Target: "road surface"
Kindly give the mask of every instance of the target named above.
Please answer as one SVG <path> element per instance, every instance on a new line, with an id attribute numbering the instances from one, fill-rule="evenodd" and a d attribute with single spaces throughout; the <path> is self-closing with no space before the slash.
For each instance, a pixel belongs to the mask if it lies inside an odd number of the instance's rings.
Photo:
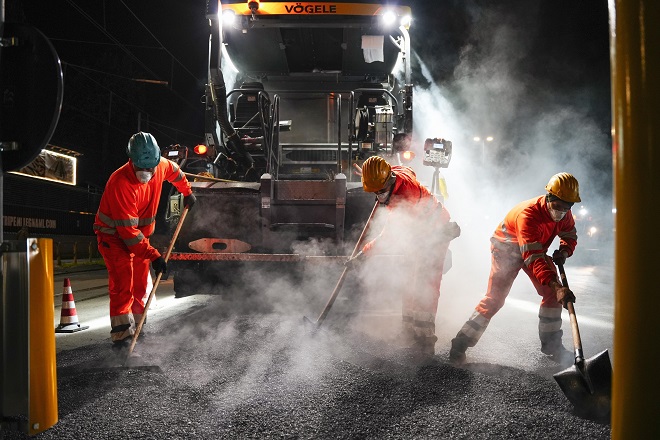
<path id="1" fill-rule="evenodd" d="M 551 376 L 569 365 L 556 365 L 539 351 L 537 328 L 538 299 L 527 278 L 518 278 L 504 308 L 498 313 L 477 346 L 468 351 L 468 363 L 460 369 L 448 364 L 449 343 L 480 298 L 484 279 L 469 280 L 446 274 L 438 313 L 436 357 L 421 360 L 395 343 L 401 317 L 395 294 L 385 296 L 377 290 L 356 299 L 354 283 L 348 282 L 319 332 L 313 333 L 303 325 L 303 314 L 314 319 L 322 309 L 338 275 L 338 270 L 325 270 L 325 284 L 317 273 L 291 284 L 287 278 L 260 280 L 253 275 L 218 295 L 196 295 L 176 299 L 169 280 L 158 287 L 156 306 L 148 313 L 147 337 L 136 346 L 137 357 L 126 368 L 110 348 L 105 272 L 57 275 L 55 289 L 64 276 L 70 276 L 80 322 L 90 328 L 75 334 L 56 334 L 59 413 L 59 423 L 34 439 L 97 439 L 120 438 L 163 439 L 275 438 L 524 439 L 610 439 L 610 422 L 579 417 Z M 587 358 L 607 349 L 612 357 L 613 282 L 611 266 L 567 266 L 569 281 L 578 298 L 576 306 Z M 564 344 L 571 349 L 570 328 L 564 311 Z M 5 432 L 3 438 L 22 438 L 20 434 Z M 55 326 L 59 320 L 59 304 L 55 312 Z M 159 366 L 159 372 L 139 366 Z"/>

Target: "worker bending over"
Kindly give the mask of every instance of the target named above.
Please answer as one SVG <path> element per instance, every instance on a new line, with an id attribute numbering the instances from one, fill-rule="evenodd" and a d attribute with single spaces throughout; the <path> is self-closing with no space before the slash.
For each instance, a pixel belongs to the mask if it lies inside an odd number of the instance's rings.
<path id="1" fill-rule="evenodd" d="M 149 133 L 139 132 L 130 138 L 127 149 L 129 161 L 112 174 L 106 184 L 95 219 L 94 228 L 97 238 L 99 251 L 104 259 L 108 273 L 110 305 L 111 339 L 116 349 L 128 345 L 143 314 L 148 296 L 147 287 L 152 284 L 149 269 L 151 263 L 157 275 L 168 270 L 166 262 L 157 249 L 150 245 L 149 238 L 154 232 L 156 216 L 164 180 L 171 182 L 184 197 L 184 204 L 189 209 L 196 202 L 189 183 L 177 165 L 168 159 L 162 158 L 156 139 Z"/>
<path id="2" fill-rule="evenodd" d="M 362 182 L 364 191 L 375 193 L 379 202 L 387 207 L 388 214 L 386 224 L 380 234 L 370 242 L 366 243 L 358 255 L 346 263 L 352 265 L 365 256 L 377 253 L 401 253 L 412 265 L 412 277 L 403 293 L 402 304 L 403 338 L 405 343 L 419 353 L 426 355 L 433 355 L 437 338 L 435 334 L 435 321 L 445 258 L 450 241 L 460 235 L 460 227 L 454 222 L 450 222 L 450 214 L 429 190 L 417 180 L 415 172 L 409 167 L 396 165 L 392 167 L 383 157 L 373 156 L 366 160 L 361 169 Z"/>
<path id="3" fill-rule="evenodd" d="M 570 210 L 574 203 L 580 202 L 578 179 L 568 173 L 560 173 L 551 177 L 546 187 L 547 194 L 520 203 L 510 210 L 491 237 L 491 269 L 486 294 L 476 307 L 475 311 L 451 342 L 450 359 L 455 364 L 463 364 L 466 358 L 465 351 L 477 343 L 492 318 L 504 304 L 514 281 L 521 269 L 528 275 L 538 294 L 542 297 L 539 312 L 539 323 L 538 328 L 542 352 L 558 362 L 571 354 L 562 346 L 562 306 L 575 301 L 575 296 L 569 288 L 561 286 L 554 263 L 563 264 L 573 253 L 577 244 L 577 235 L 574 218 Z M 546 253 L 556 237 L 560 239 L 559 249 L 555 250 L 551 259 Z"/>

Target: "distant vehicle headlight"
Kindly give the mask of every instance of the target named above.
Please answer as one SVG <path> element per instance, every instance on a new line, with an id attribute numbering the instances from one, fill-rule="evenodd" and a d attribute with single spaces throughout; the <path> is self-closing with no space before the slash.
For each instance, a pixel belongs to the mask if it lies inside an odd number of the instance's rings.
<path id="1" fill-rule="evenodd" d="M 597 228 L 593 226 L 589 228 L 588 235 L 592 237 L 597 233 Z"/>

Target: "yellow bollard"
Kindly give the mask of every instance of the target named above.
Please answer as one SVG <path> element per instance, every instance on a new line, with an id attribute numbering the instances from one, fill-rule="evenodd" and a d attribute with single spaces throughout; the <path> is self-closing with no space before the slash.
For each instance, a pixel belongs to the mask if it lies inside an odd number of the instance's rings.
<path id="1" fill-rule="evenodd" d="M 660 376 L 658 372 L 657 354 L 659 349 L 658 328 L 652 305 L 657 302 L 660 235 L 656 234 L 660 181 L 660 51 L 660 2 L 653 0 L 610 0 L 610 28 L 612 89 L 612 128 L 616 211 L 615 222 L 615 300 L 611 438 L 615 440 L 640 439 L 660 439 Z"/>
<path id="2" fill-rule="evenodd" d="M 58 421 L 58 414 L 55 335 L 53 330 L 54 314 L 54 304 L 53 285 L 54 281 L 52 247 L 53 240 L 49 238 L 30 239 L 30 246 L 28 250 L 30 281 L 29 308 L 30 306 L 29 339 L 30 366 L 29 373 L 29 435 L 34 435 L 51 427 Z"/>

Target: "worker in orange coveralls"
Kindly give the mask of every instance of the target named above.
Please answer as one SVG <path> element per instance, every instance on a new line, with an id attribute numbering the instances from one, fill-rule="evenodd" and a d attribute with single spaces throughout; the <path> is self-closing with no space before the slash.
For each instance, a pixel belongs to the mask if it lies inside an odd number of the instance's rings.
<path id="1" fill-rule="evenodd" d="M 375 193 L 380 203 L 386 206 L 388 214 L 386 225 L 378 236 L 364 245 L 361 251 L 346 263 L 350 266 L 366 256 L 378 252 L 397 253 L 401 252 L 412 262 L 413 276 L 408 289 L 403 292 L 402 305 L 403 342 L 418 353 L 430 356 L 434 355 L 437 338 L 435 334 L 435 322 L 445 259 L 450 241 L 460 235 L 460 227 L 454 222 L 450 222 L 450 215 L 446 208 L 417 180 L 415 172 L 407 166 L 392 166 L 382 157 L 374 156 L 367 159 L 358 171 L 362 177 L 363 189 L 367 192 Z"/>
<path id="2" fill-rule="evenodd" d="M 521 269 L 528 275 L 541 299 L 538 329 L 542 352 L 560 363 L 573 355 L 562 346 L 562 307 L 576 299 L 571 289 L 560 284 L 554 263 L 563 264 L 573 253 L 577 244 L 577 235 L 574 218 L 570 210 L 573 204 L 580 201 L 578 180 L 570 173 L 560 173 L 551 177 L 546 187 L 547 194 L 520 203 L 510 210 L 491 237 L 491 268 L 486 295 L 477 306 L 474 312 L 452 341 L 450 360 L 457 365 L 466 361 L 465 351 L 476 344 L 484 332 L 491 319 L 503 305 L 515 279 Z M 556 236 L 560 239 L 559 248 L 554 251 L 552 258 L 546 254 Z"/>
<path id="3" fill-rule="evenodd" d="M 94 227 L 97 238 L 99 251 L 104 259 L 108 271 L 110 306 L 111 338 L 114 348 L 120 348 L 128 345 L 143 314 L 148 296 L 147 288 L 151 283 L 149 268 L 150 263 L 157 274 L 167 272 L 166 262 L 157 249 L 150 245 L 149 240 L 155 229 L 155 220 L 163 182 L 169 180 L 184 197 L 184 205 L 189 208 L 195 203 L 195 197 L 185 176 L 176 164 L 162 157 L 156 139 L 149 133 L 139 132 L 129 139 L 127 150 L 129 161 L 111 175 L 106 185 L 95 220 Z"/>

